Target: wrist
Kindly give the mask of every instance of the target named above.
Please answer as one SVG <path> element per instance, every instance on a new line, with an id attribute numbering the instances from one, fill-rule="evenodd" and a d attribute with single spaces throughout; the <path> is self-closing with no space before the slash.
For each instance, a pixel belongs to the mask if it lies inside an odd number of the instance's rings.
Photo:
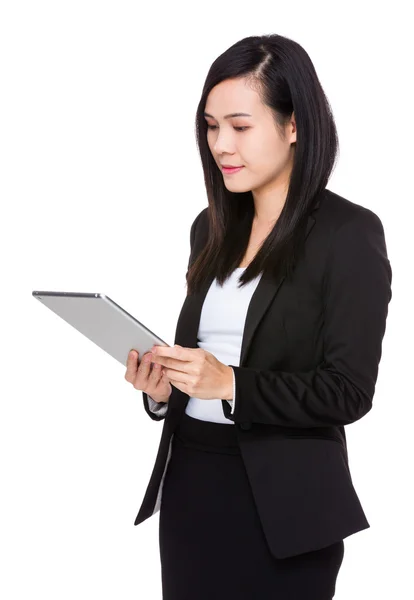
<path id="1" fill-rule="evenodd" d="M 167 397 L 164 396 L 150 395 L 153 400 L 158 403 L 167 403 L 169 400 L 171 394 Z"/>
<path id="2" fill-rule="evenodd" d="M 220 399 L 227 400 L 233 400 L 233 369 L 227 365 L 224 373 L 223 384 L 223 391 Z"/>

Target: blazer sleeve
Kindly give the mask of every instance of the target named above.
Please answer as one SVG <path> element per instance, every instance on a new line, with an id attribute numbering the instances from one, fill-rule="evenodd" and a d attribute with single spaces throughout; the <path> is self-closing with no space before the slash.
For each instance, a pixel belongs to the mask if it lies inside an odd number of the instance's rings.
<path id="1" fill-rule="evenodd" d="M 144 392 L 142 392 L 144 408 L 145 410 L 152 420 L 156 420 L 158 421 L 162 420 L 166 417 L 168 409 L 169 403 L 158 403 L 152 398 Z M 191 226 L 190 231 L 190 255 L 187 269 L 187 273 L 192 261 L 192 254 L 194 245 L 196 229 L 197 224 L 202 214 L 206 209 L 203 209 L 197 216 L 194 220 Z"/>
<path id="2" fill-rule="evenodd" d="M 283 426 L 304 428 L 347 425 L 360 419 L 371 409 L 382 351 L 382 340 L 385 333 L 388 308 L 391 297 L 392 268 L 388 259 L 383 227 L 379 216 L 366 208 L 364 213 L 342 224 L 335 233 L 329 250 L 323 282 L 324 320 L 323 338 L 324 359 L 315 369 L 298 372 L 266 370 L 229 365 L 234 370 L 237 399 L 234 411 L 223 401 L 223 410 L 226 417 L 236 422 L 253 422 Z"/>
<path id="3" fill-rule="evenodd" d="M 155 401 L 152 397 L 148 395 L 144 392 L 142 392 L 143 402 L 144 408 L 147 413 L 152 420 L 158 421 L 163 420 L 166 416 L 168 410 L 169 402 L 165 403 L 159 403 Z"/>

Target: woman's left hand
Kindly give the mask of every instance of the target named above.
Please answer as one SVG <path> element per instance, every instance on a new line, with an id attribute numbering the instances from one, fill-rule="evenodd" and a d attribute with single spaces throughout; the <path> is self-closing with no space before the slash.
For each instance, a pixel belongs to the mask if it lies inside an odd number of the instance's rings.
<path id="1" fill-rule="evenodd" d="M 174 345 L 173 347 L 165 346 L 154 346 L 151 351 L 153 355 L 152 361 L 162 365 L 165 375 L 174 386 L 188 395 L 202 399 L 232 399 L 233 393 L 233 379 L 232 368 L 218 361 L 213 354 L 201 348 L 190 348 Z"/>

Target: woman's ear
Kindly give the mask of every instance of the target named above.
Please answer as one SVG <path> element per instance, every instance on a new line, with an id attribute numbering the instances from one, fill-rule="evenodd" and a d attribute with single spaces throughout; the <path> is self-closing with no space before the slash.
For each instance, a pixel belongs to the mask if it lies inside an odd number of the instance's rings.
<path id="1" fill-rule="evenodd" d="M 297 132 L 296 126 L 296 122 L 294 112 L 293 110 L 290 121 L 290 143 L 296 143 L 296 130 Z"/>

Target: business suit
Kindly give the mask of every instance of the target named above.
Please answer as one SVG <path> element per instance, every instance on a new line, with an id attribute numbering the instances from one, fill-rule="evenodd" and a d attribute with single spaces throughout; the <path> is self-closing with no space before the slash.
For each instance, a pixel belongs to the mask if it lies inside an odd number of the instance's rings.
<path id="1" fill-rule="evenodd" d="M 361 418 L 371 409 L 391 293 L 392 274 L 381 221 L 375 213 L 326 189 L 318 196 L 307 221 L 305 253 L 298 263 L 291 281 L 282 276 L 278 281 L 264 274 L 252 297 L 246 319 L 239 365 L 233 365 L 236 382 L 236 400 L 234 414 L 227 400 L 222 401 L 224 414 L 234 422 L 245 467 L 269 547 L 275 558 L 285 558 L 325 547 L 370 526 L 352 483 L 348 462 L 346 439 L 344 426 Z M 158 416 L 149 409 L 147 395 L 143 393 L 144 408 L 152 420 L 165 420 L 152 475 L 134 525 L 152 516 L 160 507 L 163 482 L 170 455 L 174 431 L 184 412 L 189 396 L 174 387 L 165 416 Z M 197 334 L 201 310 L 211 279 L 199 293 L 185 298 L 178 320 L 174 344 L 197 349 Z M 203 209 L 192 224 L 190 235 L 190 266 L 204 246 L 208 236 L 208 209 Z"/>

